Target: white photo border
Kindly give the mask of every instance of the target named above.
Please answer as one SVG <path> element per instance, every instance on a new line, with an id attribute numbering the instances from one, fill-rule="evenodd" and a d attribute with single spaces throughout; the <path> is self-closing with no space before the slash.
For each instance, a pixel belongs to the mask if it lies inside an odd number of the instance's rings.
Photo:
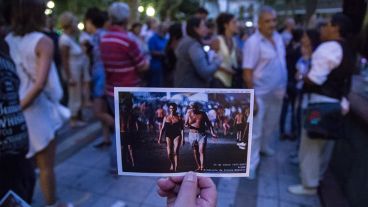
<path id="1" fill-rule="evenodd" d="M 131 87 L 114 87 L 114 101 L 115 123 L 115 131 L 117 164 L 118 168 L 118 175 L 137 176 L 163 177 L 170 176 L 184 176 L 187 172 L 175 173 L 153 173 L 131 172 L 124 172 L 123 169 L 121 149 L 120 135 L 120 131 L 119 94 L 121 92 L 159 92 L 174 92 L 183 93 L 187 92 L 196 93 L 250 93 L 250 117 L 247 152 L 247 160 L 246 173 L 200 173 L 196 172 L 197 176 L 210 177 L 249 177 L 250 169 L 250 161 L 252 141 L 253 121 L 254 99 L 254 89 L 238 89 L 204 88 L 165 88 Z"/>

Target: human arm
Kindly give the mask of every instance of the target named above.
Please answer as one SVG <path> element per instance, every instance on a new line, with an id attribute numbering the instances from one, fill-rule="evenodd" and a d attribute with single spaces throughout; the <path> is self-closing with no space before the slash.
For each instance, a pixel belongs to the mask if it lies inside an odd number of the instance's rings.
<path id="1" fill-rule="evenodd" d="M 128 54 L 133 62 L 133 63 L 135 66 L 137 71 L 139 72 L 143 72 L 147 71 L 149 67 L 149 63 L 147 59 L 145 58 L 143 53 L 139 48 L 136 42 L 132 42 L 128 50 Z"/>
<path id="2" fill-rule="evenodd" d="M 246 68 L 243 71 L 243 77 L 244 83 L 246 88 L 250 89 L 254 88 L 253 81 L 253 70 Z M 256 115 L 258 111 L 258 103 L 257 103 L 255 95 L 254 96 L 254 104 L 253 111 L 254 115 Z"/>
<path id="3" fill-rule="evenodd" d="M 165 179 L 161 179 L 157 181 L 158 189 L 158 194 L 162 197 L 167 197 L 167 207 L 180 207 L 184 206 L 191 207 L 215 207 L 217 202 L 217 193 L 216 186 L 211 178 L 205 177 L 197 177 L 195 173 L 189 171 L 185 176 L 171 177 Z"/>
<path id="4" fill-rule="evenodd" d="M 182 120 L 183 119 L 180 119 L 181 125 L 181 136 L 182 140 L 181 141 L 181 145 L 184 145 L 185 144 L 184 133 L 184 124 Z"/>
<path id="5" fill-rule="evenodd" d="M 161 139 L 163 130 L 164 130 L 165 125 L 166 121 L 166 117 L 164 117 L 162 126 L 161 127 L 159 134 L 158 140 L 158 144 L 160 144 Z"/>
<path id="6" fill-rule="evenodd" d="M 242 64 L 243 72 L 243 80 L 245 87 L 249 89 L 253 89 L 254 85 L 253 74 L 258 62 L 258 60 L 260 57 L 259 52 L 260 54 L 259 46 L 256 41 L 255 38 L 250 38 L 245 44 L 243 48 L 243 60 Z M 256 115 L 258 111 L 258 106 L 255 95 L 254 98 L 254 115 Z"/>
<path id="7" fill-rule="evenodd" d="M 35 81 L 32 87 L 27 94 L 21 101 L 20 105 L 23 110 L 30 106 L 36 98 L 43 90 L 47 82 L 48 78 L 48 76 L 53 57 L 53 52 L 54 48 L 53 43 L 51 39 L 45 36 L 40 39 L 40 40 L 37 44 L 35 51 L 36 53 L 37 58 L 36 63 L 36 72 Z"/>
<path id="8" fill-rule="evenodd" d="M 65 35 L 62 35 L 59 40 L 59 48 L 62 66 L 66 76 L 66 80 L 69 85 L 76 85 L 76 81 L 78 81 L 72 78 L 72 72 L 70 66 L 70 55 L 72 42 L 71 41 L 69 37 Z"/>
<path id="9" fill-rule="evenodd" d="M 189 54 L 191 61 L 193 64 L 195 68 L 197 73 L 202 79 L 207 80 L 211 77 L 212 77 L 219 67 L 221 63 L 220 59 L 216 58 L 214 58 L 212 62 L 209 62 L 203 49 L 199 43 L 197 43 L 192 45 L 189 49 Z"/>

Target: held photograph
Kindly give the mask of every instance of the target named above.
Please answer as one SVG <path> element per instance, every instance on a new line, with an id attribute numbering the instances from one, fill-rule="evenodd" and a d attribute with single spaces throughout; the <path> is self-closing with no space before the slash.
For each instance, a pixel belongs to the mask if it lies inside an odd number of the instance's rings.
<path id="1" fill-rule="evenodd" d="M 249 177 L 249 170 L 253 114 L 253 107 L 254 91 L 246 89 L 197 89 L 167 88 L 115 88 L 115 123 L 117 158 L 119 175 L 154 176 L 160 176 L 181 175 L 189 171 L 193 171 L 203 176 L 216 177 Z"/>

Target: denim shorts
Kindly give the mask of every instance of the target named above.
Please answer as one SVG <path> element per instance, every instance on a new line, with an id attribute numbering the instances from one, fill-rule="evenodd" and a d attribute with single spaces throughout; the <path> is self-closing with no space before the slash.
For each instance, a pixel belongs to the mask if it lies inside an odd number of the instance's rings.
<path id="1" fill-rule="evenodd" d="M 96 98 L 98 98 L 104 96 L 105 92 L 105 72 L 103 67 L 96 67 L 93 69 L 92 80 L 92 85 L 93 83 L 92 92 L 92 96 Z"/>

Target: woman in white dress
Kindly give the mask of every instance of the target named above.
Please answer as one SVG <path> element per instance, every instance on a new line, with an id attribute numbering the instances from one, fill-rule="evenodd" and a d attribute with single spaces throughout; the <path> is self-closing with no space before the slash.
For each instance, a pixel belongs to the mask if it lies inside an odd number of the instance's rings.
<path id="1" fill-rule="evenodd" d="M 23 111 L 28 128 L 30 142 L 29 151 L 26 158 L 34 158 L 40 171 L 40 186 L 44 196 L 46 205 L 57 206 L 69 206 L 67 205 L 57 204 L 55 192 L 55 184 L 54 163 L 56 143 L 54 138 L 56 131 L 63 125 L 63 119 L 56 113 L 58 100 L 61 99 L 62 94 L 55 94 L 50 87 L 55 83 L 60 83 L 56 74 L 56 69 L 53 60 L 53 41 L 41 32 L 44 26 L 45 20 L 44 12 L 45 8 L 44 2 L 39 0 L 26 0 L 28 1 L 15 0 L 12 12 L 12 32 L 6 36 L 6 40 L 9 46 L 10 54 L 15 63 L 17 73 L 20 79 L 20 89 L 19 87 L 20 104 Z"/>
<path id="2" fill-rule="evenodd" d="M 236 68 L 238 67 L 237 56 L 237 48 L 235 38 L 234 36 L 238 29 L 236 19 L 234 15 L 227 13 L 221 13 L 216 20 L 217 25 L 218 29 L 218 37 L 212 42 L 211 46 L 222 59 L 222 63 L 220 67 L 216 72 L 213 80 L 210 87 L 219 88 L 228 88 L 232 87 L 232 77 L 236 72 Z"/>

